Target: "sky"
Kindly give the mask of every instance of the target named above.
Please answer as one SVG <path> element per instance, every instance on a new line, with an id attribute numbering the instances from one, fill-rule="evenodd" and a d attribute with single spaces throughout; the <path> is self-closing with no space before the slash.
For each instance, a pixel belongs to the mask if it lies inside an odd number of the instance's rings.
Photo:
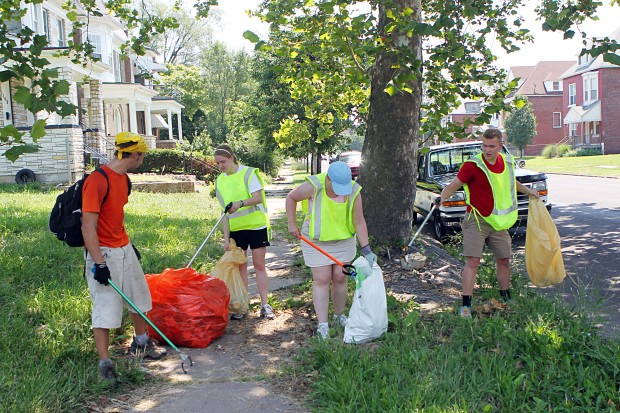
<path id="1" fill-rule="evenodd" d="M 543 60 L 575 60 L 582 47 L 581 35 L 578 31 L 572 40 L 563 40 L 563 33 L 544 32 L 541 28 L 542 23 L 535 20 L 534 5 L 539 2 L 527 1 L 528 5 L 520 12 L 527 21 L 526 26 L 534 36 L 534 42 L 522 45 L 519 52 L 507 54 L 501 49 L 498 42 L 489 41 L 490 48 L 499 56 L 498 66 L 507 69 L 511 66 L 529 66 Z M 244 49 L 249 51 L 253 49 L 253 45 L 241 36 L 245 30 L 253 31 L 262 38 L 266 38 L 268 31 L 267 26 L 256 18 L 250 18 L 244 11 L 248 9 L 253 9 L 261 2 L 258 0 L 220 0 L 221 26 L 214 35 L 216 39 L 224 42 L 231 48 L 237 50 Z M 602 37 L 610 34 L 620 26 L 620 6 L 606 6 L 599 8 L 599 21 L 587 21 L 579 28 L 590 36 Z M 604 4 L 609 2 L 604 0 Z"/>

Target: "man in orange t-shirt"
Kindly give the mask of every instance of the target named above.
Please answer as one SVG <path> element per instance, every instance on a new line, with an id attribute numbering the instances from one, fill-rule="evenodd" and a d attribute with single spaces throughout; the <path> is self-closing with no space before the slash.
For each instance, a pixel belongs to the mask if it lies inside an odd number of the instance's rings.
<path id="1" fill-rule="evenodd" d="M 96 348 L 99 356 L 99 369 L 101 380 L 115 382 L 116 378 L 115 370 L 109 355 L 109 329 L 121 327 L 123 305 L 127 306 L 134 326 L 135 335 L 129 350 L 135 354 L 141 353 L 150 358 L 161 358 L 168 352 L 147 336 L 146 321 L 130 307 L 125 304 L 122 298 L 108 283 L 111 279 L 135 305 L 141 312 L 148 312 L 153 306 L 148 286 L 139 261 L 139 254 L 130 242 L 124 226 L 124 206 L 128 203 L 129 182 L 126 173 L 133 171 L 142 164 L 147 148 L 145 140 L 139 135 L 124 131 L 116 136 L 116 147 L 115 158 L 101 167 L 107 176 L 98 172 L 92 173 L 85 181 L 82 194 L 82 230 L 85 246 L 88 252 L 86 256 L 86 267 L 92 275 L 86 277 L 91 298 L 93 302 L 92 323 Z"/>

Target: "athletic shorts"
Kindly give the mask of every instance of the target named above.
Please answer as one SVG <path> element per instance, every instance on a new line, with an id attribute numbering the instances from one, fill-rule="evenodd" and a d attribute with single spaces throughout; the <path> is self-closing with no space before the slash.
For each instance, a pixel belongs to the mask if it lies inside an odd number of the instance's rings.
<path id="1" fill-rule="evenodd" d="M 270 246 L 268 239 L 268 235 L 267 228 L 252 230 L 248 230 L 230 231 L 230 237 L 234 239 L 237 246 L 241 248 L 244 251 L 248 250 L 248 245 L 252 250 Z"/>
<path id="2" fill-rule="evenodd" d="M 467 257 L 481 257 L 483 253 L 485 242 L 494 254 L 495 259 L 509 258 L 511 254 L 511 237 L 507 230 L 497 231 L 479 215 L 477 220 L 473 213 L 468 212 L 462 224 L 463 242 L 463 255 Z"/>
<path id="3" fill-rule="evenodd" d="M 136 306 L 140 311 L 146 312 L 152 309 L 152 302 L 150 292 L 142 269 L 131 244 L 118 248 L 103 247 L 100 248 L 110 272 L 112 281 Z M 86 261 L 86 277 L 91 298 L 93 303 L 92 320 L 93 328 L 111 329 L 120 327 L 122 320 L 122 310 L 123 306 L 127 307 L 131 313 L 136 311 L 131 308 L 111 285 L 105 286 L 95 280 L 92 270 L 94 262 L 88 253 Z"/>

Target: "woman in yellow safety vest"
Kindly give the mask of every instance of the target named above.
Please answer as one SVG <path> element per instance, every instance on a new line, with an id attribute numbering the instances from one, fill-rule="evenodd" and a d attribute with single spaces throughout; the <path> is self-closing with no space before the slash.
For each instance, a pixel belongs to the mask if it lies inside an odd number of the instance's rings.
<path id="1" fill-rule="evenodd" d="M 270 245 L 270 226 L 263 181 L 257 169 L 239 164 L 230 145 L 221 145 L 216 148 L 214 155 L 215 160 L 222 172 L 218 177 L 215 184 L 217 198 L 223 211 L 225 206 L 232 202 L 232 206 L 222 224 L 225 250 L 229 250 L 229 238 L 233 239 L 238 247 L 247 253 L 248 245 L 252 251 L 252 260 L 256 276 L 256 282 L 262 304 L 260 314 L 262 318 L 273 319 L 275 315 L 267 300 L 268 290 L 268 279 L 265 264 L 266 247 Z M 241 277 L 247 289 L 248 286 L 247 261 L 239 266 Z M 231 314 L 232 319 L 242 319 L 246 314 Z"/>
<path id="2" fill-rule="evenodd" d="M 362 247 L 361 251 L 372 267 L 376 259 L 369 245 L 367 228 L 362 207 L 361 186 L 352 180 L 350 167 L 343 162 L 339 161 L 331 164 L 326 173 L 310 176 L 308 180 L 290 192 L 286 199 L 286 209 L 288 220 L 288 232 L 296 238 L 302 234 L 341 262 L 350 263 L 356 255 L 355 235 Z M 330 289 L 330 282 L 332 288 L 331 293 L 334 311 L 333 322 L 343 327 L 347 324 L 347 318 L 344 314 L 347 294 L 347 280 L 341 266 L 303 241 L 301 245 L 305 263 L 311 268 L 313 276 L 313 302 L 318 322 L 317 335 L 322 339 L 329 338 L 328 312 Z M 307 215 L 300 231 L 296 221 L 297 204 L 302 201 Z"/>

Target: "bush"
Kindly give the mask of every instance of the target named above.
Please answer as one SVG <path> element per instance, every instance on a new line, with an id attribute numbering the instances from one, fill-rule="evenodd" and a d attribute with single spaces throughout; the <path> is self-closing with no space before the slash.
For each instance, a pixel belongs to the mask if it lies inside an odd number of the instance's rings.
<path id="1" fill-rule="evenodd" d="M 564 157 L 567 152 L 571 151 L 571 146 L 567 144 L 561 144 L 556 147 L 556 156 L 559 157 Z"/>
<path id="2" fill-rule="evenodd" d="M 552 158 L 557 156 L 557 150 L 555 145 L 552 144 L 550 145 L 545 146 L 540 155 L 546 158 Z"/>
<path id="3" fill-rule="evenodd" d="M 573 157 L 577 156 L 577 151 L 575 150 L 571 150 L 565 153 L 564 153 L 563 157 Z"/>
<path id="4" fill-rule="evenodd" d="M 584 148 L 577 150 L 575 156 L 593 156 L 602 155 L 601 151 L 600 149 L 590 148 Z"/>
<path id="5" fill-rule="evenodd" d="M 179 174 L 194 174 L 199 179 L 209 182 L 213 181 L 219 173 L 219 169 L 213 160 L 202 155 L 192 154 L 188 154 L 180 150 L 170 149 L 153 149 L 148 151 L 143 163 L 136 171 L 136 173 L 153 173 L 162 174 L 166 173 Z"/>
<path id="6" fill-rule="evenodd" d="M 281 156 L 274 150 L 261 143 L 256 137 L 247 135 L 242 137 L 231 137 L 230 144 L 241 164 L 257 168 L 261 170 L 264 174 L 275 177 L 283 163 Z"/>

